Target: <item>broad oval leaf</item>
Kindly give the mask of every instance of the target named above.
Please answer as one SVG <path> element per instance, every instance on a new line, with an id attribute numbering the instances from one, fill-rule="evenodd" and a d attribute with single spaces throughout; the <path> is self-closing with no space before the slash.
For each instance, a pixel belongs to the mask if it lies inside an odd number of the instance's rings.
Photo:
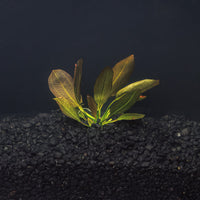
<path id="1" fill-rule="evenodd" d="M 113 70 L 113 75 L 112 92 L 112 96 L 114 96 L 118 90 L 119 90 L 127 84 L 134 69 L 134 55 L 130 55 L 130 56 L 120 61 L 114 65 Z"/>
<path id="2" fill-rule="evenodd" d="M 78 106 L 79 105 L 76 99 L 74 91 L 74 87 L 73 80 L 70 74 L 69 74 L 63 70 L 59 69 L 55 70 L 52 70 L 52 71 L 48 79 L 49 88 L 52 93 L 58 98 L 59 97 L 63 97 L 68 101 L 74 106 Z"/>
<path id="3" fill-rule="evenodd" d="M 67 116 L 73 119 L 78 121 L 79 122 L 80 122 L 80 118 L 79 117 L 78 112 L 75 107 L 71 104 L 72 103 L 63 97 L 58 97 L 60 98 L 54 98 L 55 102 L 56 101 L 60 108 L 63 113 Z"/>
<path id="4" fill-rule="evenodd" d="M 82 97 L 80 93 L 81 82 L 82 72 L 83 59 L 81 59 L 83 58 L 79 59 L 75 65 L 74 74 L 73 80 L 74 86 L 74 90 L 76 98 L 79 103 L 82 103 Z"/>
<path id="5" fill-rule="evenodd" d="M 88 107 L 90 108 L 92 114 L 96 119 L 97 115 L 97 107 L 96 103 L 93 98 L 92 96 L 88 95 L 87 96 Z"/>
<path id="6" fill-rule="evenodd" d="M 105 112 L 103 116 L 102 115 L 102 120 L 104 120 L 108 119 L 114 115 L 120 114 L 126 111 L 132 107 L 138 100 L 141 93 L 141 91 L 140 90 L 136 90 L 134 91 L 129 93 L 125 93 L 122 95 L 113 100 L 108 107 Z"/>
<path id="7" fill-rule="evenodd" d="M 134 92 L 132 91 L 136 90 L 140 89 L 141 90 L 141 94 L 142 93 L 158 85 L 159 85 L 159 80 L 149 79 L 143 79 L 145 80 L 138 81 L 130 84 L 120 90 L 116 93 L 116 97 L 117 97 L 123 94 L 123 93 L 130 92 Z"/>
<path id="8" fill-rule="evenodd" d="M 100 74 L 96 80 L 94 87 L 94 99 L 97 104 L 97 110 L 101 109 L 101 108 L 106 101 L 107 101 L 111 94 L 112 85 L 113 73 L 112 68 L 108 67 L 105 67 Z"/>

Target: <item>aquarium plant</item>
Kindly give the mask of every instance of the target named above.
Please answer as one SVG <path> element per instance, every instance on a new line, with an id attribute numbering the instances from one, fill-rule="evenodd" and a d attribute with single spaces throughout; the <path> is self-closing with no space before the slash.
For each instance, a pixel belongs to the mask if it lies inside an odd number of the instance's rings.
<path id="1" fill-rule="evenodd" d="M 81 83 L 82 71 L 83 60 L 79 59 L 75 65 L 74 74 L 73 78 L 69 73 L 61 69 L 56 69 L 52 71 L 48 79 L 48 84 L 51 92 L 54 94 L 55 98 L 53 98 L 57 103 L 64 114 L 65 115 L 75 120 L 88 127 L 90 127 L 94 124 L 99 124 L 100 126 L 122 120 L 134 120 L 143 118 L 146 115 L 135 113 L 124 113 L 129 109 L 138 101 L 141 101 L 147 97 L 142 95 L 146 91 L 159 84 L 159 80 L 147 79 L 142 80 L 134 82 L 126 86 L 133 71 L 134 67 L 134 55 L 130 55 L 130 56 L 118 62 L 112 67 L 105 67 L 97 78 L 94 87 L 94 91 L 93 95 L 87 95 L 87 101 L 88 107 L 84 107 L 83 99 L 80 91 L 81 87 Z M 106 102 L 110 101 L 106 108 L 104 107 Z"/>

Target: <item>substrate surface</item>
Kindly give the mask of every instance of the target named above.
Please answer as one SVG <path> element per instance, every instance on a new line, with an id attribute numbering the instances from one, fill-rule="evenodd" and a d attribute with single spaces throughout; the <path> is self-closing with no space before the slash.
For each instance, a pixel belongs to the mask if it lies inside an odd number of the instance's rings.
<path id="1" fill-rule="evenodd" d="M 101 127 L 94 127 L 88 128 L 66 117 L 59 111 L 53 111 L 50 113 L 42 113 L 32 116 L 9 115 L 0 118 L 0 199 L 31 200 L 96 200 L 100 199 L 105 200 L 160 200 L 158 199 L 167 200 L 200 200 L 200 122 L 191 121 L 182 115 L 171 114 L 163 116 L 159 119 L 155 119 L 147 116 L 141 120 L 131 121 L 123 121 Z"/>

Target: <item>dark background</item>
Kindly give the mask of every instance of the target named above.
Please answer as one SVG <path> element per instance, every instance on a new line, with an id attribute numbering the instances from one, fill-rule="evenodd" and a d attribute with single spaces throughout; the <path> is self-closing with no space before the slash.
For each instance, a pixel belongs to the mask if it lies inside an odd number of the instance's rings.
<path id="1" fill-rule="evenodd" d="M 62 68 L 73 75 L 74 64 L 81 56 L 84 60 L 82 86 L 82 95 L 93 94 L 93 87 L 96 77 L 105 66 L 112 66 L 118 61 L 132 54 L 135 54 L 135 69 L 131 80 L 135 81 L 147 78 L 160 79 L 160 85 L 145 93 L 148 98 L 134 106 L 130 111 L 140 111 L 151 116 L 160 116 L 168 112 L 184 113 L 192 119 L 200 120 L 199 108 L 200 96 L 200 71 L 199 67 L 200 39 L 200 16 L 198 0 L 151 0 L 137 0 L 124 1 L 114 0 L 98 1 L 94 0 L 86 1 L 77 0 L 69 1 L 50 0 L 46 1 L 18 0 L 0 0 L 0 7 L 0 101 L 0 114 L 15 113 L 46 112 L 58 108 L 52 97 L 53 97 L 48 88 L 47 80 L 52 68 Z"/>

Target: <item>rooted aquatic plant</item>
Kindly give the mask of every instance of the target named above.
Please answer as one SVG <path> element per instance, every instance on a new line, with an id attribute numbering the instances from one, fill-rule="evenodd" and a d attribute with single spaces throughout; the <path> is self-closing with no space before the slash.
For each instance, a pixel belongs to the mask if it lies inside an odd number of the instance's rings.
<path id="1" fill-rule="evenodd" d="M 94 87 L 94 96 L 87 95 L 88 108 L 85 108 L 83 103 L 82 96 L 80 92 L 81 79 L 82 75 L 82 68 L 83 60 L 79 59 L 75 66 L 74 75 L 73 79 L 72 76 L 66 72 L 60 69 L 52 70 L 52 71 L 48 79 L 48 82 L 50 90 L 55 96 L 54 100 L 56 101 L 60 108 L 63 113 L 67 116 L 77 121 L 86 126 L 90 127 L 94 124 L 99 124 L 100 126 L 122 120 L 134 120 L 143 118 L 146 115 L 135 113 L 123 113 L 132 107 L 136 102 L 147 98 L 141 94 L 159 84 L 159 80 L 146 79 L 132 83 L 126 86 L 134 68 L 134 55 L 130 55 L 130 56 L 122 60 L 115 64 L 113 68 L 109 67 L 105 67 L 100 74 L 96 80 Z M 103 105 L 107 102 L 109 98 L 114 98 L 110 103 L 105 110 L 102 114 L 102 109 Z"/>

